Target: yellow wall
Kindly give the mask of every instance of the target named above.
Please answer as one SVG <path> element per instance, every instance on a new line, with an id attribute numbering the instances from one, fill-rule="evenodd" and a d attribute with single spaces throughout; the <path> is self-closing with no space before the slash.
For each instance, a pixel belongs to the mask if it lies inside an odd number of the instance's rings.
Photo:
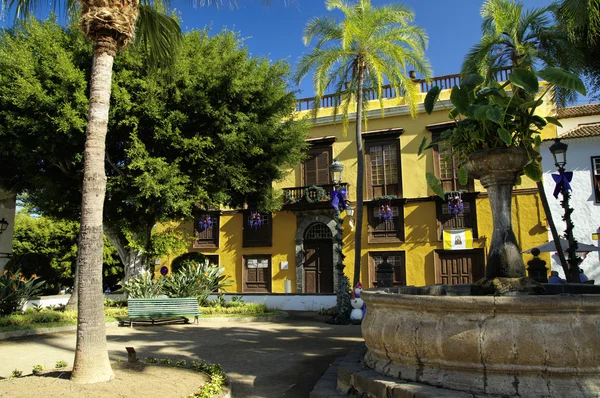
<path id="1" fill-rule="evenodd" d="M 415 120 L 406 113 L 394 115 L 390 107 L 396 107 L 404 100 L 392 99 L 386 101 L 387 116 L 382 118 L 380 112 L 369 118 L 367 132 L 400 127 L 405 130 L 399 138 L 400 143 L 403 196 L 407 201 L 404 207 L 405 242 L 368 244 L 367 207 L 364 208 L 361 262 L 362 282 L 375 279 L 368 275 L 368 253 L 376 251 L 406 251 L 406 276 L 408 285 L 423 285 L 435 283 L 434 250 L 443 248 L 443 242 L 438 239 L 435 200 L 411 201 L 411 199 L 430 197 L 434 194 L 427 186 L 425 174 L 434 170 L 432 151 L 427 151 L 421 156 L 417 156 L 418 148 L 424 136 L 431 140 L 431 133 L 425 129 L 427 125 L 447 121 L 447 110 L 435 111 L 431 116 L 421 112 Z M 242 247 L 242 213 L 227 212 L 221 216 L 220 248 L 216 249 L 190 249 L 207 254 L 218 254 L 227 274 L 232 276 L 235 282 L 230 291 L 242 292 L 243 254 L 267 254 L 272 256 L 272 292 L 284 292 L 284 279 L 292 280 L 292 292 L 296 289 L 296 265 L 295 253 L 296 215 L 290 211 L 280 211 L 273 215 L 273 247 L 247 248 Z M 513 196 L 513 226 L 518 242 L 524 250 L 547 241 L 546 221 L 538 194 L 534 191 L 535 183 L 524 177 L 522 185 L 518 187 L 520 194 Z M 350 184 L 349 199 L 354 202 L 357 196 L 355 190 L 357 174 L 356 166 L 355 123 L 349 123 L 346 137 L 342 132 L 341 117 L 337 123 L 322 123 L 322 119 L 316 119 L 310 133 L 312 138 L 335 136 L 337 140 L 332 144 L 333 157 L 338 159 L 344 165 L 343 180 Z M 478 238 L 473 243 L 474 248 L 484 248 L 486 255 L 493 229 L 490 206 L 485 191 L 477 180 L 475 190 L 482 192 L 476 201 L 478 229 Z M 354 256 L 354 235 L 346 221 L 344 225 L 343 252 L 346 257 L 345 273 L 352 281 Z M 285 179 L 274 184 L 275 188 L 285 188 L 301 186 L 300 165 L 291 171 Z M 543 132 L 544 139 L 556 134 L 555 129 L 550 125 Z M 319 110 L 319 118 L 331 115 L 332 107 Z M 554 112 L 549 104 L 539 111 L 544 115 Z M 280 270 L 280 261 L 288 261 L 288 270 Z M 379 105 L 377 101 L 371 101 L 369 109 L 376 110 Z M 192 222 L 181 225 L 192 234 Z M 311 112 L 301 112 L 299 116 L 312 118 Z M 441 94 L 442 99 L 448 99 L 449 89 Z M 531 260 L 531 256 L 526 254 L 523 261 Z"/>
<path id="2" fill-rule="evenodd" d="M 272 292 L 284 292 L 284 279 L 292 280 L 292 289 L 295 290 L 295 233 L 296 217 L 292 212 L 282 211 L 273 215 L 273 243 L 271 247 L 243 247 L 243 217 L 241 212 L 230 212 L 220 215 L 220 225 L 219 248 L 208 248 L 196 249 L 192 248 L 188 251 L 199 252 L 206 255 L 219 255 L 219 264 L 225 267 L 225 274 L 231 277 L 233 285 L 226 289 L 231 292 L 242 292 L 243 274 L 243 255 L 259 254 L 272 255 Z M 194 230 L 191 220 L 180 224 L 178 228 L 192 235 Z M 161 260 L 161 266 L 167 265 L 170 269 L 170 264 L 174 258 L 166 258 Z M 288 260 L 288 270 L 281 270 L 280 262 Z"/>

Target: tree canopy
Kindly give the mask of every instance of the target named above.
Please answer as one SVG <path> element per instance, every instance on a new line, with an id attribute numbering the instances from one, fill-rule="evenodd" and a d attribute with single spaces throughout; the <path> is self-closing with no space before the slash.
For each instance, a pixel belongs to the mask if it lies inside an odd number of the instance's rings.
<path id="1" fill-rule="evenodd" d="M 145 50 L 131 47 L 115 59 L 105 161 L 107 188 L 104 217 L 105 229 L 122 242 L 116 246 L 130 250 L 149 250 L 151 231 L 156 222 L 163 222 L 191 216 L 195 204 L 210 209 L 220 205 L 239 207 L 245 203 L 262 210 L 274 210 L 271 181 L 282 178 L 286 169 L 298 163 L 303 156 L 308 125 L 293 119 L 295 95 L 286 88 L 289 66 L 283 62 L 270 63 L 265 59 L 250 56 L 236 32 L 223 31 L 211 37 L 208 30 L 187 33 L 168 78 L 163 71 L 150 68 Z M 42 214 L 78 219 L 80 207 L 88 88 L 86 82 L 90 72 L 90 45 L 76 29 L 62 29 L 52 18 L 42 22 L 34 20 L 0 33 L 0 154 L 8 166 L 0 170 L 0 185 L 15 192 L 27 192 L 29 200 Z"/>
<path id="2" fill-rule="evenodd" d="M 57 294 L 63 287 L 72 287 L 75 270 L 77 251 L 77 237 L 79 230 L 79 222 L 64 220 L 43 216 L 33 216 L 23 209 L 16 214 L 13 241 L 12 257 L 5 267 L 10 271 L 21 270 L 28 279 L 34 273 L 46 282 L 42 288 L 42 294 Z M 114 285 L 122 276 L 123 268 L 113 244 L 104 239 L 104 262 L 103 266 L 104 286 Z"/>

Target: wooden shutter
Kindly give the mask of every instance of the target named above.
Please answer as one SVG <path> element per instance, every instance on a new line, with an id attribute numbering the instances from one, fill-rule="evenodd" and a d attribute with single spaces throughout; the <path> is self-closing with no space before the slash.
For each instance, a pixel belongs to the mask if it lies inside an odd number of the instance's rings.
<path id="1" fill-rule="evenodd" d="M 369 252 L 369 280 L 370 284 L 369 287 L 377 287 L 377 274 L 376 276 L 377 267 L 383 260 L 383 255 L 388 255 L 387 262 L 393 265 L 394 275 L 393 286 L 406 286 L 406 260 L 404 251 L 394 251 L 392 252 Z"/>
<path id="2" fill-rule="evenodd" d="M 367 198 L 371 199 L 378 196 L 394 195 L 402 197 L 401 186 L 401 168 L 400 163 L 399 140 L 379 142 L 368 143 L 365 153 L 365 161 L 367 168 Z"/>
<path id="3" fill-rule="evenodd" d="M 329 166 L 331 162 L 331 147 L 323 147 L 321 148 L 315 148 L 310 150 L 309 153 L 310 158 L 304 162 L 304 186 L 319 185 L 326 185 L 330 183 L 330 179 Z"/>
<path id="4" fill-rule="evenodd" d="M 472 284 L 484 276 L 484 265 L 483 250 L 477 249 L 467 251 L 463 250 L 451 251 L 436 251 L 436 284 Z"/>
<path id="5" fill-rule="evenodd" d="M 244 262 L 243 292 L 259 292 L 266 293 L 271 292 L 271 259 L 270 255 L 258 255 L 252 256 L 243 256 Z"/>

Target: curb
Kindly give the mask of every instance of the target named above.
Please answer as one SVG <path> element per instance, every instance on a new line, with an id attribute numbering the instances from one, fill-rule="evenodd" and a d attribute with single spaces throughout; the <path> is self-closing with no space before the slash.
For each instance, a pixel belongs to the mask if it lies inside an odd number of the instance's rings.
<path id="1" fill-rule="evenodd" d="M 19 330 L 10 332 L 6 332 L 0 333 L 0 340 L 4 340 L 12 338 L 24 337 L 28 336 L 49 334 L 62 332 L 73 331 L 77 330 L 77 325 L 67 325 L 69 326 L 64 326 L 43 328 L 39 328 L 23 330 Z M 106 327 L 113 327 L 118 326 L 118 322 L 105 322 Z"/>

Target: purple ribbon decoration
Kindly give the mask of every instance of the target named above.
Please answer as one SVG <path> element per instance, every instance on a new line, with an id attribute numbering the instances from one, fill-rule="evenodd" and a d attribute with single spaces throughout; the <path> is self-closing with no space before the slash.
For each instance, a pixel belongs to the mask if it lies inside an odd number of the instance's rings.
<path id="1" fill-rule="evenodd" d="M 346 188 L 343 188 L 339 191 L 331 191 L 331 195 L 332 199 L 331 203 L 333 207 L 335 210 L 339 210 L 340 203 L 344 211 L 347 207 L 345 199 L 346 195 L 347 197 L 347 192 Z"/>
<path id="2" fill-rule="evenodd" d="M 392 219 L 393 217 L 393 213 L 391 208 L 389 204 L 387 205 L 381 205 L 379 210 L 378 217 L 381 222 L 382 218 L 384 220 Z"/>
<path id="3" fill-rule="evenodd" d="M 554 198 L 558 198 L 559 193 L 564 189 L 566 191 L 573 191 L 569 183 L 572 182 L 573 172 L 565 172 L 561 174 L 552 174 L 553 179 L 556 184 L 553 194 Z"/>
<path id="4" fill-rule="evenodd" d="M 256 231 L 262 224 L 262 218 L 260 214 L 261 213 L 254 213 L 250 216 L 249 225 L 251 228 L 253 227 Z"/>
<path id="5" fill-rule="evenodd" d="M 198 223 L 198 227 L 200 231 L 204 231 L 208 229 L 212 224 L 212 222 L 209 216 L 206 216 L 204 219 L 199 221 Z"/>

